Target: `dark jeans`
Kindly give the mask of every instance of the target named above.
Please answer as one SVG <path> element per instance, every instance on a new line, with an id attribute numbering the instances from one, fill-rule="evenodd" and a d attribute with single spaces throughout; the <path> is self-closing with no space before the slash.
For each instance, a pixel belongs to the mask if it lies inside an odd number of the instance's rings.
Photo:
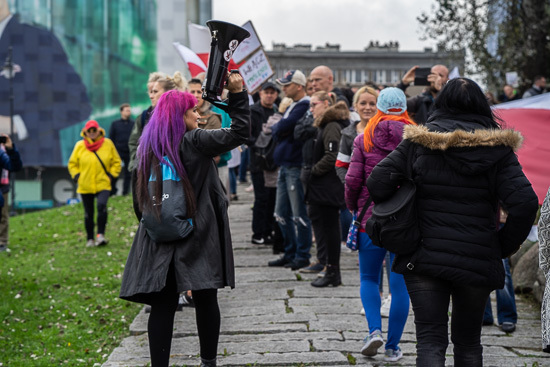
<path id="1" fill-rule="evenodd" d="M 107 189 L 96 194 L 81 194 L 85 215 L 85 227 L 87 234 L 87 239 L 94 239 L 94 201 L 97 196 L 97 234 L 105 234 L 105 230 L 107 221 L 107 204 L 110 194 L 110 193 Z"/>
<path id="2" fill-rule="evenodd" d="M 450 300 L 452 297 L 451 337 L 454 347 L 454 367 L 464 366 L 471 367 L 482 366 L 482 358 L 481 333 L 483 314 L 487 298 L 492 289 L 487 288 L 476 288 L 468 286 L 459 286 L 451 282 L 428 276 L 411 273 L 404 273 L 405 281 L 414 311 L 417 341 L 417 352 L 416 365 L 429 367 L 438 366 L 445 366 L 445 354 L 448 344 L 448 313 Z"/>
<path id="3" fill-rule="evenodd" d="M 507 258 L 502 260 L 505 271 L 505 284 L 503 289 L 496 289 L 497 314 L 498 324 L 501 325 L 505 322 L 517 323 L 517 313 L 514 290 L 510 268 L 509 259 Z M 494 322 L 490 298 L 488 298 L 484 314 L 484 321 L 492 323 Z"/>
<path id="4" fill-rule="evenodd" d="M 241 160 L 239 168 L 238 178 L 239 182 L 245 182 L 248 180 L 246 179 L 248 167 L 250 154 L 250 149 L 247 147 L 243 145 L 242 148 L 243 148 L 241 154 Z"/>
<path id="5" fill-rule="evenodd" d="M 123 188 L 122 195 L 127 195 L 129 192 L 131 180 L 131 174 L 129 170 L 128 172 L 129 156 L 121 156 L 121 160 L 122 160 L 124 164 L 123 165 L 119 177 L 113 179 L 112 183 L 112 187 L 111 194 L 112 196 L 116 195 L 118 190 L 116 186 L 116 184 L 118 180 L 122 175 L 123 177 Z"/>
<path id="6" fill-rule="evenodd" d="M 254 199 L 252 219 L 252 230 L 255 238 L 262 238 L 271 235 L 274 220 L 273 215 L 275 198 L 272 198 L 272 202 L 271 213 L 269 210 L 269 205 L 270 193 L 269 188 L 265 187 L 264 175 L 262 171 L 258 172 L 251 172 L 250 174 L 254 190 Z"/>
<path id="7" fill-rule="evenodd" d="M 310 219 L 315 237 L 317 248 L 317 258 L 321 264 L 339 267 L 340 255 L 340 248 L 341 238 L 339 217 L 340 219 L 340 210 L 336 207 L 310 204 L 308 207 L 308 215 Z"/>

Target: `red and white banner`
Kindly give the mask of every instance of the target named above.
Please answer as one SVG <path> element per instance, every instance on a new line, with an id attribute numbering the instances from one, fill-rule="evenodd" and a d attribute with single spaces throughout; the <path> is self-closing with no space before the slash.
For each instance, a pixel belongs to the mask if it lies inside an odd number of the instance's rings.
<path id="1" fill-rule="evenodd" d="M 519 161 L 523 168 L 525 174 L 531 183 L 539 199 L 539 204 L 542 204 L 550 185 L 550 93 L 540 95 L 493 106 L 495 114 L 504 121 L 504 128 L 512 128 L 522 133 L 524 140 L 522 148 L 517 152 Z"/>
<path id="2" fill-rule="evenodd" d="M 211 35 L 210 31 L 208 27 L 203 26 L 189 22 L 188 25 L 188 32 L 190 47 L 191 50 L 196 53 L 198 57 L 202 60 L 205 65 L 208 65 L 208 60 L 211 47 Z"/>
<path id="3" fill-rule="evenodd" d="M 182 45 L 178 42 L 173 42 L 173 45 L 186 63 L 192 78 L 203 72 L 206 72 L 207 68 L 206 64 L 203 61 L 197 54 L 190 49 Z"/>

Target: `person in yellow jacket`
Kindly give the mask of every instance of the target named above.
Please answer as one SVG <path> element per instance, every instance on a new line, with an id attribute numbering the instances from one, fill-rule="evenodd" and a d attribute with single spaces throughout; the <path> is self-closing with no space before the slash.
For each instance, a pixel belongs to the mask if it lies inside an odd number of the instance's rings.
<path id="1" fill-rule="evenodd" d="M 112 178 L 118 177 L 121 170 L 121 159 L 112 141 L 105 137 L 105 132 L 96 121 L 90 120 L 85 125 L 81 133 L 83 139 L 77 142 L 69 159 L 68 168 L 70 175 L 78 186 L 77 193 L 81 194 L 85 215 L 85 227 L 87 234 L 86 247 L 102 246 L 107 244 L 104 234 L 107 221 L 107 202 L 110 195 Z M 97 235 L 94 242 L 94 201 L 97 197 Z"/>

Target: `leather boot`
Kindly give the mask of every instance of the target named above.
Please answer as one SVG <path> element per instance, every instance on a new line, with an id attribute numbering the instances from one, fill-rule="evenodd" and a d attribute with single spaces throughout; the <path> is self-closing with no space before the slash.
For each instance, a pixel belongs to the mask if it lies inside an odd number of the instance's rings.
<path id="1" fill-rule="evenodd" d="M 201 367 L 216 367 L 216 358 L 208 360 L 203 358 L 201 358 Z"/>
<path id="2" fill-rule="evenodd" d="M 312 286 L 317 287 L 326 287 L 331 285 L 334 287 L 341 285 L 341 279 L 340 272 L 338 267 L 333 265 L 327 265 L 327 269 L 325 274 L 323 278 L 318 278 L 311 283 Z"/>

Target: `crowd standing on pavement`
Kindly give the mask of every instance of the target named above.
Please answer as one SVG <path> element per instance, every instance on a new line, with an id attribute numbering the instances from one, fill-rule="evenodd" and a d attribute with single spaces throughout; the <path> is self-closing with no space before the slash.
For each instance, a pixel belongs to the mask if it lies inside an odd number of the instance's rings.
<path id="1" fill-rule="evenodd" d="M 358 257 L 359 292 L 367 325 L 361 353 L 372 358 L 384 344 L 384 361 L 397 362 L 403 355 L 399 345 L 411 301 L 415 319 L 417 338 L 417 366 L 444 365 L 448 339 L 447 330 L 449 302 L 452 298 L 451 334 L 456 365 L 482 365 L 481 326 L 493 324 L 489 293 L 497 288 L 497 321 L 502 330 L 509 333 L 516 329 L 517 316 L 508 259 L 526 237 L 525 229 L 533 224 L 537 200 L 513 153 L 521 142 L 520 134 L 501 129 L 488 105 L 521 98 L 514 87 L 506 84 L 498 98 L 491 98 L 467 78 L 449 79 L 449 68 L 440 64 L 424 70 L 417 65 L 408 70 L 396 87 L 366 85 L 359 88 L 335 88 L 333 70 L 320 64 L 307 76 L 301 70 L 291 70 L 274 82 L 266 81 L 252 98 L 237 87 L 239 77 L 231 77 L 229 114 L 202 99 L 203 74 L 187 82 L 178 71 L 172 77 L 160 72 L 150 73 L 147 88 L 152 105 L 138 115 L 133 124 L 128 103 L 121 106 L 121 119 L 113 123 L 110 132 L 114 145 L 91 120 L 82 131 L 83 141 L 76 143 L 90 153 L 101 138 L 106 147 L 113 145 L 113 158 L 105 172 L 95 170 L 103 185 L 99 191 L 83 193 L 73 155 L 68 168 L 87 200 L 85 212 L 89 246 L 105 244 L 106 213 L 98 216 L 98 237 L 93 241 L 93 198 L 98 197 L 98 211 L 102 213 L 110 191 L 116 192 L 101 175 L 118 177 L 121 157 L 124 162 L 124 195 L 132 191 L 136 216 L 140 222 L 124 273 L 121 298 L 148 304 L 150 353 L 153 365 L 168 365 L 174 313 L 183 306 L 195 306 L 203 366 L 215 366 L 220 317 L 215 289 L 235 284 L 226 205 L 237 199 L 236 183 L 251 184 L 247 190 L 254 190 L 251 244 L 272 246 L 279 258 L 268 262 L 267 266 L 317 274 L 312 287 L 339 287 L 342 283 L 338 261 L 352 220 L 372 197 L 360 227 Z M 389 180 L 390 173 L 403 171 L 409 144 L 415 145 L 413 171 L 417 188 L 418 213 L 425 241 L 411 256 L 396 255 L 374 245 L 363 228 L 375 204 L 389 196 L 400 183 Z M 154 165 L 166 159 L 179 178 L 189 184 L 187 205 L 193 209 L 193 232 L 178 242 L 167 246 L 151 241 L 141 220 L 149 199 L 146 182 Z M 547 79 L 537 76 L 522 98 L 543 93 Z M 541 214 L 541 268 L 546 267 L 544 225 L 548 228 L 544 208 Z M 543 305 L 543 348 L 550 353 L 550 326 L 545 328 L 547 303 Z M 178 131 L 170 142 L 157 134 L 163 122 Z M 405 94 L 412 83 L 426 85 L 420 95 Z M 389 317 L 387 340 L 383 336 L 381 317 Z M 384 267 L 388 281 L 389 295 L 383 299 Z M 173 109 L 183 112 L 179 118 L 168 117 Z M 200 212 L 217 221 L 206 224 Z M 147 249 L 147 257 L 136 255 Z M 459 231 L 454 224 L 464 222 Z M 193 259 L 181 264 L 180 258 Z"/>

